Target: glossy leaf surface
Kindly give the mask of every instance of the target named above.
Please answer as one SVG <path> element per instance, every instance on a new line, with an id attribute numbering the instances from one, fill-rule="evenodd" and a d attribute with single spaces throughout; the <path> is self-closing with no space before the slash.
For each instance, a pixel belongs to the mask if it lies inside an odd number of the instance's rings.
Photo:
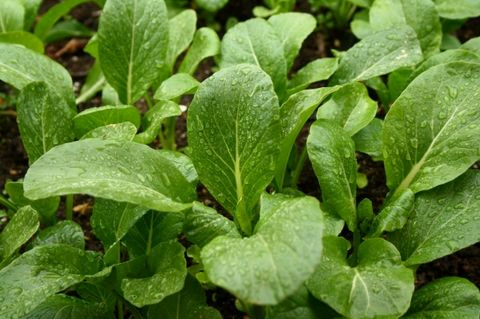
<path id="1" fill-rule="evenodd" d="M 220 39 L 215 31 L 206 27 L 204 27 L 197 30 L 194 36 L 193 41 L 188 51 L 180 65 L 178 72 L 187 73 L 193 75 L 201 61 L 209 57 L 215 56 L 220 53 Z"/>
<path id="2" fill-rule="evenodd" d="M 38 233 L 33 242 L 33 246 L 39 246 L 59 244 L 63 244 L 72 246 L 81 249 L 85 249 L 85 243 L 84 234 L 82 229 L 80 225 L 72 221 L 68 220 L 63 220 L 54 225 L 43 229 Z"/>
<path id="3" fill-rule="evenodd" d="M 288 95 L 291 95 L 306 88 L 311 84 L 320 81 L 327 80 L 336 70 L 338 66 L 338 58 L 323 58 L 321 59 L 317 59 L 309 63 L 299 70 L 288 83 Z"/>

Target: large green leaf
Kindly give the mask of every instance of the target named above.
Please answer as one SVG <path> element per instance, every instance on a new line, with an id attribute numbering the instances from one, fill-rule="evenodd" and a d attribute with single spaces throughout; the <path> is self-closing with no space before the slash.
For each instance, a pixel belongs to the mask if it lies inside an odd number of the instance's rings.
<path id="1" fill-rule="evenodd" d="M 235 218 L 245 232 L 250 234 L 253 210 L 262 192 L 274 177 L 275 159 L 280 139 L 280 131 L 278 123 L 278 101 L 270 77 L 256 66 L 244 64 L 221 70 L 202 83 L 189 108 L 188 119 L 188 136 L 191 147 L 192 159 L 202 182 L 212 194 Z"/>
<path id="2" fill-rule="evenodd" d="M 121 290 L 124 298 L 137 307 L 158 303 L 168 296 L 178 292 L 182 289 L 187 272 L 186 263 L 184 256 L 185 250 L 181 244 L 175 240 L 173 241 L 161 243 L 152 250 L 149 255 L 120 265 L 116 267 L 117 275 L 120 279 Z"/>
<path id="3" fill-rule="evenodd" d="M 169 100 L 174 99 L 186 94 L 190 94 L 194 93 L 199 86 L 200 82 L 190 75 L 186 73 L 176 73 L 161 83 L 160 87 L 155 93 L 154 97 L 158 100 Z"/>
<path id="4" fill-rule="evenodd" d="M 82 229 L 80 225 L 72 221 L 68 220 L 64 220 L 52 226 L 43 229 L 38 233 L 33 242 L 33 246 L 37 246 L 57 244 L 63 244 L 72 246 L 81 249 L 85 249 L 85 243 L 84 234 Z"/>
<path id="5" fill-rule="evenodd" d="M 311 197 L 302 197 L 292 198 L 287 196 L 266 194 L 262 196 L 260 218 L 251 237 L 242 239 L 223 236 L 217 237 L 204 247 L 201 252 L 201 258 L 208 277 L 213 283 L 228 290 L 238 298 L 249 303 L 264 305 L 271 305 L 276 304 L 295 292 L 312 273 L 320 260 L 322 248 L 322 213 L 317 200 Z"/>
<path id="6" fill-rule="evenodd" d="M 48 84 L 50 88 L 62 98 L 66 100 L 69 105 L 73 107 L 74 103 L 73 87 L 71 78 L 67 70 L 57 63 L 43 55 L 18 45 L 6 44 L 0 43 L 0 79 L 20 90 L 30 83 L 43 81 Z"/>
<path id="7" fill-rule="evenodd" d="M 193 202 L 192 211 L 186 212 L 184 231 L 190 241 L 198 246 L 203 247 L 216 237 L 222 235 L 237 238 L 242 238 L 233 222 L 220 214 L 215 209 L 205 206 L 198 202 Z"/>
<path id="8" fill-rule="evenodd" d="M 419 41 L 414 30 L 408 26 L 403 26 L 383 31 L 380 31 L 366 37 L 347 51 L 342 57 L 337 71 L 333 76 L 331 82 L 334 84 L 340 84 L 355 81 L 361 81 L 389 73 L 401 67 L 412 66 L 418 63 L 422 60 L 422 54 Z"/>
<path id="9" fill-rule="evenodd" d="M 126 235 L 130 228 L 134 226 L 138 219 L 142 217 L 148 210 L 148 209 L 131 204 L 102 199 L 96 199 L 91 220 L 92 229 L 97 237 L 102 240 L 105 247 L 108 248 L 115 243 L 120 240 Z"/>
<path id="10" fill-rule="evenodd" d="M 179 292 L 166 298 L 161 302 L 148 308 L 147 318 L 152 319 L 156 319 L 160 318 L 165 319 L 221 319 L 222 317 L 218 310 L 211 307 L 207 306 L 206 302 L 205 293 L 201 285 L 191 276 L 187 276 L 184 288 Z"/>
<path id="11" fill-rule="evenodd" d="M 100 60 L 102 69 L 109 84 L 116 89 L 121 101 L 130 105 L 143 96 L 160 74 L 160 67 L 165 61 L 168 44 L 168 22 L 167 13 L 164 1 L 160 0 L 108 0 L 101 15 L 98 34 L 99 40 L 98 46 Z"/>
<path id="12" fill-rule="evenodd" d="M 25 253 L 15 260 L 9 265 L 0 271 L 0 306 L 0 316 L 3 318 L 20 318 L 40 304 L 49 297 L 73 285 L 82 281 L 85 277 L 95 274 L 103 268 L 101 256 L 96 253 L 84 251 L 74 247 L 66 245 L 47 245 L 37 247 Z"/>
<path id="13" fill-rule="evenodd" d="M 307 150 L 316 175 L 319 181 L 322 193 L 323 203 L 329 212 L 334 213 L 342 217 L 346 222 L 350 230 L 356 230 L 356 185 L 357 165 L 355 155 L 355 148 L 354 143 L 347 133 L 337 124 L 327 120 L 318 120 L 311 126 L 309 136 L 307 140 Z"/>
<path id="14" fill-rule="evenodd" d="M 19 44 L 31 50 L 35 51 L 39 53 L 43 53 L 44 49 L 43 44 L 41 40 L 31 33 L 23 31 L 10 31 L 12 32 L 0 33 L 0 42 L 3 43 Z"/>
<path id="15" fill-rule="evenodd" d="M 480 2 L 475 0 L 434 0 L 437 10 L 439 14 L 442 18 L 451 19 L 463 19 L 472 17 L 476 17 L 480 15 Z"/>
<path id="16" fill-rule="evenodd" d="M 424 56 L 427 57 L 439 51 L 440 46 L 442 39 L 442 29 L 440 19 L 435 6 L 431 0 L 375 0 L 372 5 L 369 12 L 369 17 L 370 25 L 373 30 L 384 30 L 404 25 L 408 25 L 414 29 L 420 42 Z"/>
<path id="17" fill-rule="evenodd" d="M 169 72 L 171 74 L 175 65 L 176 60 L 181 53 L 186 50 L 192 41 L 196 30 L 197 17 L 195 11 L 189 9 L 183 11 L 179 14 L 169 20 L 169 39 L 167 52 L 165 62 Z"/>
<path id="18" fill-rule="evenodd" d="M 377 111 L 377 103 L 369 97 L 366 87 L 362 83 L 354 82 L 341 88 L 336 92 L 332 94 L 332 96 L 317 112 L 317 119 L 328 119 L 338 124 L 351 136 L 352 136 L 370 123 L 373 119 Z"/>
<path id="19" fill-rule="evenodd" d="M 480 228 L 480 174 L 476 171 L 470 171 L 454 181 L 447 184 L 417 195 L 413 210 L 404 228 L 397 232 L 390 235 L 389 238 L 398 248 L 407 265 L 415 265 L 425 263 L 450 254 L 456 251 L 474 244 L 479 241 L 478 232 Z"/>
<path id="20" fill-rule="evenodd" d="M 271 78 L 274 84 L 275 90 L 282 101 L 286 97 L 287 63 L 284 53 L 284 48 L 280 38 L 275 30 L 269 23 L 262 19 L 256 18 L 238 24 L 228 30 L 223 39 L 221 51 L 222 57 L 220 65 L 223 68 L 238 64 L 245 63 L 256 65 L 263 69 Z"/>
<path id="21" fill-rule="evenodd" d="M 24 184 L 26 198 L 36 199 L 68 194 L 83 193 L 114 200 L 128 202 L 160 211 L 180 211 L 190 206 L 196 195 L 194 185 L 189 182 L 181 170 L 160 151 L 154 150 L 147 146 L 131 142 L 125 142 L 109 140 L 87 139 L 55 147 L 34 163 L 26 173 Z"/>
<path id="22" fill-rule="evenodd" d="M 423 190 L 427 190 L 452 180 L 467 170 L 479 157 L 480 140 L 475 138 L 480 132 L 480 112 L 478 112 L 480 91 L 477 80 L 480 76 L 480 64 L 466 63 L 459 62 L 439 65 L 430 69 L 419 76 L 407 87 L 391 107 L 385 119 L 383 134 L 383 151 L 388 187 L 392 190 L 397 188 L 399 192 L 408 187 L 415 193 Z"/>
<path id="23" fill-rule="evenodd" d="M 317 23 L 315 18 L 309 14 L 297 12 L 290 12 L 274 15 L 268 19 L 268 21 L 277 34 L 283 45 L 284 54 L 287 65 L 287 71 L 291 68 L 295 59 L 299 52 L 303 42 L 307 38 L 309 34 L 313 32 Z"/>
<path id="24" fill-rule="evenodd" d="M 432 318 L 439 319 L 478 319 L 480 315 L 480 293 L 478 288 L 472 283 L 465 279 L 456 277 L 446 277 L 431 282 L 414 293 L 411 306 L 406 315 L 401 318 L 408 319 L 428 319 Z"/>
<path id="25" fill-rule="evenodd" d="M 0 234 L 0 256 L 2 261 L 6 260 L 13 254 L 36 233 L 40 225 L 37 212 L 29 206 L 26 206 L 19 209 L 15 214 L 7 225 Z"/>
<path id="26" fill-rule="evenodd" d="M 346 260 L 349 242 L 343 238 L 335 237 L 324 237 L 324 250 L 321 262 L 314 273 L 307 282 L 307 287 L 314 296 L 326 303 L 342 315 L 352 319 L 375 318 L 397 318 L 408 310 L 414 287 L 414 272 L 402 265 L 400 255 L 393 245 L 380 238 L 366 240 L 358 247 L 358 265 L 352 268 Z"/>
<path id="27" fill-rule="evenodd" d="M 193 75 L 197 69 L 200 62 L 206 58 L 211 57 L 217 55 L 220 51 L 220 39 L 215 31 L 206 27 L 204 27 L 197 30 L 194 37 L 193 41 L 185 57 L 181 63 L 179 67 L 178 72 L 189 73 L 187 74 Z"/>
<path id="28" fill-rule="evenodd" d="M 23 144 L 29 157 L 29 162 L 33 163 L 41 156 L 53 147 L 65 143 L 70 142 L 74 139 L 73 128 L 73 118 L 76 112 L 44 82 L 34 82 L 24 87 L 21 92 L 17 100 L 17 120 Z"/>
<path id="29" fill-rule="evenodd" d="M 309 63 L 299 70 L 288 83 L 288 94 L 289 96 L 308 87 L 310 84 L 321 81 L 326 80 L 337 70 L 338 66 L 338 58 L 320 58 L 322 59 L 317 59 Z"/>
<path id="30" fill-rule="evenodd" d="M 136 137 L 137 129 L 133 123 L 129 122 L 124 122 L 120 123 L 112 124 L 98 127 L 90 131 L 81 137 L 81 139 L 96 138 L 106 140 L 131 141 Z"/>
<path id="31" fill-rule="evenodd" d="M 11 31 L 19 31 L 23 30 L 24 22 L 25 9 L 19 1 L 15 0 L 4 0 L 0 2 L 0 33 L 3 33 Z"/>

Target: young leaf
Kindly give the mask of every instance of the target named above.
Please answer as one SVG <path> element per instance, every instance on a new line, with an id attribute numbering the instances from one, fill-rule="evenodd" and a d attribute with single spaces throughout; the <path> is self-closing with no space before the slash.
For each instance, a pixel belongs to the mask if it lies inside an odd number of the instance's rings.
<path id="1" fill-rule="evenodd" d="M 244 64 L 221 70 L 202 83 L 189 108 L 188 119 L 188 135 L 192 158 L 201 180 L 213 195 L 236 219 L 243 231 L 250 234 L 253 210 L 261 194 L 274 176 L 275 162 L 280 136 L 278 121 L 278 100 L 269 76 L 256 66 Z"/>
<path id="2" fill-rule="evenodd" d="M 35 199 L 68 194 L 83 193 L 114 200 L 128 202 L 160 211 L 175 212 L 188 208 L 195 197 L 195 188 L 175 165 L 161 153 L 146 146 L 132 142 L 124 142 L 94 139 L 87 139 L 81 141 L 64 144 L 53 149 L 32 165 L 26 174 L 24 184 L 25 194 L 28 198 Z"/>
<path id="3" fill-rule="evenodd" d="M 434 4 L 431 0 L 375 0 L 372 5 L 369 12 L 369 18 L 370 24 L 373 30 L 386 30 L 404 25 L 408 25 L 414 29 L 420 42 L 420 46 L 425 57 L 429 57 L 439 51 L 442 38 L 442 29 L 439 16 Z"/>
<path id="4" fill-rule="evenodd" d="M 407 311 L 414 288 L 414 275 L 412 270 L 407 268 L 401 264 L 400 254 L 392 244 L 380 238 L 366 240 L 359 246 L 358 255 L 358 264 L 355 268 L 349 265 L 346 258 L 350 242 L 340 237 L 324 237 L 324 250 L 321 263 L 307 282 L 307 287 L 314 296 L 326 303 L 339 313 L 349 318 L 397 318 Z"/>
<path id="5" fill-rule="evenodd" d="M 19 44 L 31 50 L 35 51 L 39 53 L 43 53 L 44 49 L 42 41 L 37 37 L 29 32 L 21 31 L 13 31 L 5 33 L 0 33 L 0 42 L 3 43 Z"/>
<path id="6" fill-rule="evenodd" d="M 84 84 L 81 89 L 80 94 L 77 98 L 75 102 L 77 105 L 86 102 L 92 98 L 105 87 L 106 81 L 98 61 L 95 61 L 94 65 L 90 70 L 88 74 Z"/>
<path id="7" fill-rule="evenodd" d="M 271 78 L 274 84 L 275 90 L 282 101 L 286 96 L 287 62 L 284 53 L 284 49 L 281 40 L 274 29 L 269 23 L 262 19 L 256 18 L 239 23 L 227 31 L 222 41 L 222 46 L 221 51 L 222 57 L 220 65 L 223 68 L 243 63 L 247 63 L 255 65 L 263 69 Z"/>
<path id="8" fill-rule="evenodd" d="M 31 238 L 37 231 L 40 225 L 37 212 L 31 206 L 26 206 L 19 209 L 7 225 L 0 234 L 0 256 L 2 261 L 7 260 L 11 255 Z"/>
<path id="9" fill-rule="evenodd" d="M 4 0 L 0 2 L 0 33 L 5 33 L 11 31 L 23 31 L 24 21 L 25 9 L 19 1 L 15 0 Z"/>
<path id="10" fill-rule="evenodd" d="M 35 162 L 38 158 L 55 146 L 65 143 L 70 142 L 74 139 L 72 120 L 76 112 L 44 82 L 34 82 L 24 87 L 19 96 L 17 102 L 17 120 L 23 144 L 28 155 L 30 164 Z"/>
<path id="11" fill-rule="evenodd" d="M 377 103 L 369 97 L 366 87 L 362 83 L 354 82 L 343 87 L 333 94 L 329 100 L 318 109 L 317 114 L 317 119 L 328 119 L 338 124 L 351 136 L 352 136 L 370 123 L 373 119 L 377 111 Z"/>
<path id="12" fill-rule="evenodd" d="M 169 39 L 167 52 L 165 61 L 169 71 L 169 76 L 173 70 L 176 61 L 179 55 L 188 48 L 193 39 L 196 29 L 197 17 L 195 11 L 189 9 L 183 11 L 179 14 L 169 20 Z"/>
<path id="13" fill-rule="evenodd" d="M 0 43 L 0 79 L 20 90 L 32 82 L 45 82 L 57 95 L 66 100 L 73 109 L 74 105 L 74 100 L 72 79 L 66 69 L 46 56 L 17 45 L 5 44 Z"/>
<path id="14" fill-rule="evenodd" d="M 194 74 L 200 62 L 206 58 L 211 57 L 217 55 L 220 51 L 220 39 L 215 31 L 206 27 L 204 27 L 197 30 L 194 37 L 192 44 L 180 65 L 178 71 L 180 73 L 186 73 L 192 75 Z"/>
<path id="15" fill-rule="evenodd" d="M 355 143 L 355 147 L 357 151 L 370 155 L 374 160 L 382 160 L 382 140 L 383 124 L 383 120 L 375 118 L 368 125 L 353 136 L 351 137 Z"/>
<path id="16" fill-rule="evenodd" d="M 175 240 L 175 241 L 161 243 L 154 248 L 148 256 L 140 257 L 140 260 L 135 260 L 116 266 L 117 273 L 120 280 L 121 290 L 125 299 L 137 307 L 158 303 L 168 296 L 178 292 L 182 289 L 187 272 L 184 254 L 185 250 L 182 245 Z"/>
<path id="17" fill-rule="evenodd" d="M 289 12 L 280 14 L 274 15 L 268 19 L 268 23 L 272 26 L 281 42 L 283 45 L 284 54 L 287 65 L 287 71 L 291 68 L 295 59 L 299 52 L 303 42 L 314 30 L 316 25 L 316 20 L 312 15 L 298 12 Z"/>
<path id="18" fill-rule="evenodd" d="M 78 114 L 73 118 L 75 135 L 78 139 L 95 128 L 101 127 L 109 124 L 113 124 L 125 122 L 131 122 L 138 128 L 140 125 L 140 115 L 138 109 L 132 106 L 123 105 L 121 106 L 105 106 L 93 108 L 90 108 Z"/>
<path id="19" fill-rule="evenodd" d="M 198 202 L 193 202 L 192 211 L 186 212 L 184 231 L 190 241 L 200 247 L 203 247 L 215 238 L 221 235 L 234 238 L 242 238 L 233 222 L 220 214 L 215 209 L 205 206 Z"/>
<path id="20" fill-rule="evenodd" d="M 37 16 L 38 10 L 42 2 L 42 0 L 20 0 L 19 2 L 22 4 L 25 10 L 24 23 L 24 30 L 28 31 L 29 30 L 30 30 Z"/>
<path id="21" fill-rule="evenodd" d="M 95 128 L 86 134 L 81 137 L 81 140 L 91 138 L 96 138 L 106 140 L 131 141 L 135 138 L 137 129 L 133 123 L 129 122 L 123 122 L 121 123 L 111 124 Z"/>
<path id="22" fill-rule="evenodd" d="M 439 65 L 430 69 L 419 76 L 413 81 L 391 107 L 385 119 L 383 134 L 383 151 L 388 188 L 399 192 L 408 187 L 415 193 L 423 190 L 427 190 L 452 180 L 464 172 L 476 161 L 480 158 L 478 150 L 480 146 L 479 140 L 474 138 L 480 131 L 480 114 L 478 110 L 478 98 L 480 91 L 476 81 L 471 79 L 480 77 L 480 64 L 466 63 L 459 62 Z"/>
<path id="23" fill-rule="evenodd" d="M 480 174 L 476 171 L 468 171 L 466 174 L 447 184 L 417 195 L 414 207 L 404 228 L 394 233 L 389 235 L 389 239 L 397 246 L 403 257 L 406 265 L 417 265 L 437 259 L 474 244 L 478 241 L 478 230 L 480 226 L 480 215 L 479 211 L 480 203 Z"/>
<path id="24" fill-rule="evenodd" d="M 149 210 L 132 204 L 119 202 L 99 198 L 96 199 L 91 220 L 92 228 L 95 234 L 102 242 L 105 248 L 108 248 L 115 243 L 123 238 L 127 233 L 135 224 L 135 223 Z"/>
<path id="25" fill-rule="evenodd" d="M 306 88 L 311 84 L 320 81 L 326 80 L 337 70 L 338 64 L 338 58 L 323 58 L 321 59 L 317 59 L 309 63 L 299 70 L 288 83 L 288 94 L 289 96 Z"/>
<path id="26" fill-rule="evenodd" d="M 401 67 L 412 66 L 418 63 L 422 60 L 422 55 L 420 45 L 414 30 L 407 26 L 403 26 L 388 30 L 378 32 L 366 37 L 347 51 L 340 61 L 339 66 L 331 81 L 332 84 L 341 84 L 349 82 L 366 80 L 381 75 L 389 73 Z"/>
<path id="27" fill-rule="evenodd" d="M 73 20 L 68 20 L 59 22 L 50 29 L 47 34 L 42 40 L 46 43 L 52 43 L 60 41 L 69 38 L 87 38 L 91 37 L 95 34 L 92 30 L 76 20 L 72 19 Z"/>
<path id="28" fill-rule="evenodd" d="M 356 189 L 356 179 L 357 167 L 354 143 L 345 131 L 336 124 L 326 120 L 318 120 L 310 127 L 310 134 L 307 140 L 307 146 L 309 157 L 311 161 L 316 175 L 319 181 L 322 192 L 323 203 L 329 212 L 335 213 L 343 218 L 352 232 L 356 229 L 356 207 L 355 203 Z"/>
<path id="29" fill-rule="evenodd" d="M 463 19 L 471 17 L 475 17 L 480 15 L 480 2 L 476 1 L 466 0 L 458 0 L 454 1 L 450 0 L 435 0 L 435 5 L 440 17 L 448 19 Z"/>
<path id="30" fill-rule="evenodd" d="M 0 287 L 0 316 L 4 318 L 17 318 L 22 317 L 44 301 L 49 297 L 75 284 L 80 282 L 90 275 L 94 275 L 103 268 L 103 264 L 101 260 L 101 256 L 92 252 L 87 252 L 71 246 L 65 245 L 47 245 L 37 247 L 23 254 L 6 267 L 0 271 L 0 280 L 2 284 Z"/>
<path id="31" fill-rule="evenodd" d="M 98 46 L 100 62 L 103 71 L 108 82 L 118 93 L 121 101 L 126 104 L 132 104 L 145 94 L 148 89 L 160 74 L 160 66 L 164 63 L 168 44 L 168 23 L 166 7 L 163 0 L 109 0 L 106 4 L 100 19 L 98 34 L 99 41 Z"/>
<path id="32" fill-rule="evenodd" d="M 194 94 L 199 85 L 201 83 L 187 73 L 177 73 L 162 82 L 159 88 L 155 93 L 154 98 L 158 100 L 172 100 L 186 94 Z"/>
<path id="33" fill-rule="evenodd" d="M 475 37 L 462 44 L 459 48 L 473 52 L 479 55 L 480 55 L 480 37 Z"/>
<path id="34" fill-rule="evenodd" d="M 198 5 L 200 7 L 206 10 L 211 12 L 215 12 L 219 10 L 225 6 L 228 2 L 228 0 L 196 0 L 196 2 Z"/>
<path id="35" fill-rule="evenodd" d="M 40 246 L 58 244 L 63 244 L 72 246 L 81 249 L 85 249 L 85 243 L 83 231 L 80 225 L 72 221 L 68 220 L 64 220 L 52 226 L 43 229 L 38 233 L 33 242 L 33 246 Z"/>
<path id="36" fill-rule="evenodd" d="M 163 301 L 148 308 L 147 318 L 152 319 L 162 318 L 165 319 L 222 319 L 221 314 L 214 308 L 207 306 L 206 302 L 205 293 L 198 281 L 191 276 L 187 276 L 186 279 L 184 288 L 179 292 L 173 295 L 166 297 Z"/>
<path id="37" fill-rule="evenodd" d="M 431 318 L 454 319 L 460 318 L 465 319 L 478 319 L 480 312 L 480 293 L 477 287 L 466 279 L 454 277 L 444 277 L 436 280 L 430 283 L 416 291 L 413 296 L 410 308 L 406 315 L 401 318 L 408 319 L 427 319 Z"/>
<path id="38" fill-rule="evenodd" d="M 274 305 L 295 292 L 312 273 L 320 260 L 322 248 L 322 213 L 317 200 L 311 197 L 302 197 L 292 198 L 287 196 L 266 194 L 262 196 L 260 217 L 252 236 L 248 238 L 233 238 L 225 236 L 220 236 L 214 239 L 201 250 L 201 258 L 209 279 L 215 284 L 226 289 L 245 302 L 261 305 Z"/>

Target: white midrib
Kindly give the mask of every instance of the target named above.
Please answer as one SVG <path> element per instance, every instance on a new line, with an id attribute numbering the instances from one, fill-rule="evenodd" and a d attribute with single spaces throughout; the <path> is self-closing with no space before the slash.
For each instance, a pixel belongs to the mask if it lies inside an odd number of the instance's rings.
<path id="1" fill-rule="evenodd" d="M 133 55 L 135 40 L 136 15 L 137 1 L 135 0 L 133 2 L 133 12 L 132 27 L 131 31 L 132 31 L 129 61 L 128 69 L 127 84 L 127 104 L 132 104 L 132 84 L 133 62 Z"/>
<path id="2" fill-rule="evenodd" d="M 237 200 L 237 204 L 240 203 L 243 198 L 243 188 L 241 174 L 240 159 L 239 148 L 238 127 L 238 114 L 237 112 L 237 117 L 235 123 L 235 155 L 234 170 L 236 186 Z"/>
<path id="3" fill-rule="evenodd" d="M 6 29 L 4 22 L 3 15 L 0 14 L 0 26 L 1 30 L 0 30 L 2 33 L 7 32 Z"/>
<path id="4" fill-rule="evenodd" d="M 363 287 L 367 300 L 366 308 L 365 313 L 367 312 L 370 307 L 370 297 L 367 285 L 366 284 L 362 278 L 360 273 L 359 273 L 357 269 L 354 268 L 355 275 L 353 279 L 352 285 L 349 296 L 349 303 L 351 303 L 353 296 L 354 292 L 356 288 L 357 279 L 360 281 Z"/>

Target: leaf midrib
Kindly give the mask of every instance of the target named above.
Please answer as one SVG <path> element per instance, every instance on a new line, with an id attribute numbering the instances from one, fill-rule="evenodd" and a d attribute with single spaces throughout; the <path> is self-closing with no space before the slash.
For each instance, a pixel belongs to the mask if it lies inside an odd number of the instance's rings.
<path id="1" fill-rule="evenodd" d="M 133 58 L 135 39 L 136 20 L 137 0 L 133 0 L 133 15 L 131 32 L 132 32 L 130 47 L 130 52 L 128 69 L 127 84 L 127 104 L 132 104 L 132 92 L 133 62 Z"/>

